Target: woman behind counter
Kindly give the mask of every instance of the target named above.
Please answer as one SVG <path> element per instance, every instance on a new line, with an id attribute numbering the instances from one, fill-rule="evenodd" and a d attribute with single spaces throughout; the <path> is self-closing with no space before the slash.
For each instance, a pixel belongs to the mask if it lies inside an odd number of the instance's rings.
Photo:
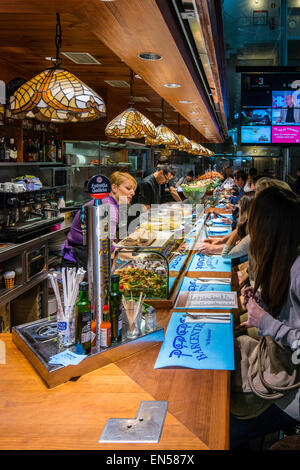
<path id="1" fill-rule="evenodd" d="M 111 190 L 109 195 L 102 200 L 102 204 L 108 204 L 110 207 L 110 229 L 111 251 L 114 252 L 114 245 L 113 240 L 118 239 L 119 209 L 119 205 L 126 198 L 129 205 L 134 195 L 137 185 L 136 181 L 129 173 L 115 172 L 110 176 Z M 78 267 L 80 266 L 86 268 L 87 264 L 87 247 L 82 245 L 83 239 L 81 224 L 80 220 L 81 214 L 81 210 L 76 213 L 65 243 L 62 246 L 62 266 L 71 267 Z M 84 205 L 94 205 L 94 200 L 92 200 Z M 122 196 L 122 201 L 119 200 Z"/>

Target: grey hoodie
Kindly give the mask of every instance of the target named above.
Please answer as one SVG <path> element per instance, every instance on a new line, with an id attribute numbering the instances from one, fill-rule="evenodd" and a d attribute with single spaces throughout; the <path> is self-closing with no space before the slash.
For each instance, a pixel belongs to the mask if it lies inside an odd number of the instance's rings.
<path id="1" fill-rule="evenodd" d="M 294 351 L 295 362 L 299 364 L 298 367 L 297 381 L 300 382 L 300 256 L 298 256 L 295 261 L 291 269 L 290 276 L 290 285 L 288 299 L 281 311 L 278 319 L 274 319 L 270 314 L 266 312 L 261 319 L 259 324 L 258 333 L 261 336 L 270 336 L 276 341 L 280 341 L 283 345 L 288 346 Z M 290 392 L 282 398 L 276 401 L 276 405 L 289 415 L 300 422 L 300 388 Z"/>

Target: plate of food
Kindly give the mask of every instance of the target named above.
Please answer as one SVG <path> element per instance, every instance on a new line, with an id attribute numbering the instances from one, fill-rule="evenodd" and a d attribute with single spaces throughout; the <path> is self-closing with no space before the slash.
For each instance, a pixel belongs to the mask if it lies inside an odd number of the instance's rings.
<path id="1" fill-rule="evenodd" d="M 145 228 L 140 228 L 134 232 L 129 235 L 124 239 L 116 246 L 121 247 L 138 247 L 149 246 L 153 244 L 157 237 L 155 232 L 146 230 Z"/>

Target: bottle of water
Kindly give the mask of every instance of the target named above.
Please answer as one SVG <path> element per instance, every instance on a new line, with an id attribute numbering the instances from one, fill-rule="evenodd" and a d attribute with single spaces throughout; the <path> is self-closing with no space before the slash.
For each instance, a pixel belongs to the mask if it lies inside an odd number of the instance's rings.
<path id="1" fill-rule="evenodd" d="M 64 217 L 64 213 L 60 211 L 62 210 L 61 209 L 65 208 L 66 207 L 65 203 L 64 196 L 59 196 L 58 202 L 57 205 L 57 209 L 59 210 L 60 216 Z"/>

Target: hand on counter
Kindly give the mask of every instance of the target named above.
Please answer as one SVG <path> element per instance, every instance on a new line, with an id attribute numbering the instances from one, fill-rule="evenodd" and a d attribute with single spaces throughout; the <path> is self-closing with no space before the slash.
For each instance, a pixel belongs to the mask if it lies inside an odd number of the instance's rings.
<path id="1" fill-rule="evenodd" d="M 224 244 L 226 240 L 224 242 L 224 237 L 215 237 L 213 238 L 208 238 L 203 240 L 202 243 L 208 243 L 212 245 L 219 245 Z"/>
<path id="2" fill-rule="evenodd" d="M 231 219 L 227 218 L 222 218 L 221 220 L 223 224 L 229 225 L 233 225 L 232 224 L 233 221 Z"/>
<path id="3" fill-rule="evenodd" d="M 196 246 L 196 250 L 197 250 L 201 253 L 207 255 L 213 255 L 222 253 L 223 247 L 222 245 L 217 245 L 210 243 L 203 243 L 203 242 Z"/>

